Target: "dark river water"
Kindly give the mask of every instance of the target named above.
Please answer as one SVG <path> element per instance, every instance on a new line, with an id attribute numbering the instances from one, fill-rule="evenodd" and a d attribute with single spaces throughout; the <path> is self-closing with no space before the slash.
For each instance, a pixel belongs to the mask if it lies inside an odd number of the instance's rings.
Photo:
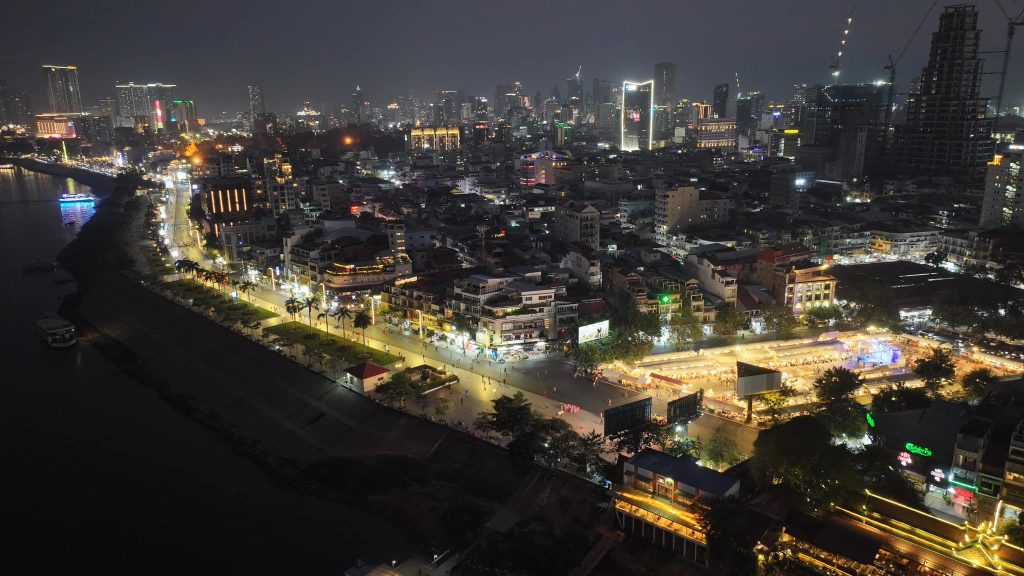
<path id="1" fill-rule="evenodd" d="M 0 500 L 0 563 L 9 574 L 49 573 L 71 567 L 77 572 L 107 569 L 107 573 L 225 574 L 343 572 L 359 556 L 383 559 L 403 548 L 400 538 L 381 521 L 327 501 L 279 488 L 248 460 L 236 455 L 211 432 L 169 407 L 155 392 L 121 373 L 86 343 L 64 350 L 51 350 L 36 336 L 33 320 L 56 308 L 62 295 L 73 285 L 56 283 L 51 272 L 22 272 L 22 265 L 34 259 L 51 261 L 93 211 L 91 205 L 61 205 L 56 200 L 62 192 L 89 191 L 88 187 L 68 180 L 19 170 L 0 170 Z"/>

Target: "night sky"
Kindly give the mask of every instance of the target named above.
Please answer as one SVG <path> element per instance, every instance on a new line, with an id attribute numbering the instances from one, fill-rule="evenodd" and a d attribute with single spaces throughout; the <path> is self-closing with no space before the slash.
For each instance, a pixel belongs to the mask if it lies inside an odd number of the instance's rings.
<path id="1" fill-rule="evenodd" d="M 677 62 L 677 96 L 710 100 L 713 84 L 734 81 L 733 72 L 739 72 L 742 90 L 763 89 L 771 100 L 786 100 L 794 83 L 827 82 L 829 61 L 838 44 L 852 2 L 837 0 L 616 0 L 424 1 L 184 0 L 153 2 L 117 0 L 3 1 L 0 29 L 0 78 L 6 78 L 10 90 L 28 92 L 35 112 L 46 111 L 44 64 L 77 64 L 86 105 L 113 94 L 115 81 L 176 83 L 179 97 L 195 99 L 201 116 L 245 109 L 247 82 L 264 84 L 268 111 L 295 111 L 305 99 L 317 105 L 348 96 L 358 83 L 374 106 L 385 104 L 404 91 L 426 96 L 440 89 L 464 89 L 468 95 L 492 97 L 496 83 L 521 80 L 531 98 L 539 89 L 547 97 L 556 83 L 564 96 L 566 78 L 582 64 L 586 90 L 595 76 L 612 79 L 650 79 L 656 61 Z M 899 53 L 927 9 L 931 0 L 859 0 L 843 63 L 843 78 L 850 83 L 886 78 L 883 68 L 888 53 Z M 924 63 L 931 32 L 936 29 L 942 2 L 933 11 L 898 68 L 901 91 Z M 984 50 L 1003 49 L 1006 21 L 993 0 L 979 3 Z M 1007 84 L 1006 101 L 1013 106 L 1024 100 L 1024 38 L 1018 38 Z M 995 97 L 996 75 L 990 75 L 983 95 Z M 1001 0 L 1008 10 L 1019 11 L 1024 5 L 1020 0 Z M 998 71 L 1001 55 L 991 54 L 986 70 Z"/>

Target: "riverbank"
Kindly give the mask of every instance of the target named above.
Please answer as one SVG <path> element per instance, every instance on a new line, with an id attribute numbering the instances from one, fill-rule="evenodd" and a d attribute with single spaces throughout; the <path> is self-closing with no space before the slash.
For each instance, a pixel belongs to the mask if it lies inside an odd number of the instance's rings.
<path id="1" fill-rule="evenodd" d="M 133 224 L 145 215 L 147 197 L 137 195 L 131 182 L 115 179 L 113 187 L 79 237 L 61 253 L 60 261 L 80 278 L 78 295 L 66 299 L 66 313 L 90 333 L 93 345 L 124 372 L 158 393 L 172 407 L 203 425 L 234 451 L 260 466 L 280 487 L 318 494 L 353 509 L 338 521 L 365 531 L 364 541 L 349 540 L 334 552 L 339 560 L 356 556 L 380 561 L 407 555 L 414 549 L 428 557 L 431 550 L 463 549 L 475 539 L 480 528 L 514 496 L 531 467 L 513 460 L 506 450 L 452 429 L 383 406 L 268 349 L 194 311 L 181 306 L 123 270 L 131 263 L 127 248 L 139 245 L 139 228 Z"/>
<path id="2" fill-rule="evenodd" d="M 102 198 L 111 192 L 115 184 L 115 177 L 76 167 L 43 162 L 31 158 L 15 157 L 0 157 L 0 163 L 8 163 L 35 172 L 53 176 L 71 178 L 92 188 L 95 195 Z"/>

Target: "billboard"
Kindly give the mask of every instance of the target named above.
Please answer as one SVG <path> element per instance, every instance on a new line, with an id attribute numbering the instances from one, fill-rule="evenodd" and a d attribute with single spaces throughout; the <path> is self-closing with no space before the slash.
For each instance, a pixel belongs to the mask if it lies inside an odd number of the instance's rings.
<path id="1" fill-rule="evenodd" d="M 579 327 L 578 334 L 578 343 L 582 344 L 604 338 L 609 335 L 609 320 L 604 320 L 599 322 Z"/>
<path id="2" fill-rule="evenodd" d="M 634 427 L 639 423 L 652 421 L 652 397 L 647 397 L 642 399 L 604 410 L 604 436 L 612 435 Z"/>
<path id="3" fill-rule="evenodd" d="M 760 394 L 781 389 L 782 375 L 779 371 L 737 361 L 737 372 L 736 395 L 741 398 Z"/>
<path id="4" fill-rule="evenodd" d="M 702 412 L 704 389 L 699 389 L 697 392 L 669 401 L 667 405 L 667 417 L 669 422 L 674 424 L 676 423 L 691 422 L 700 416 Z"/>

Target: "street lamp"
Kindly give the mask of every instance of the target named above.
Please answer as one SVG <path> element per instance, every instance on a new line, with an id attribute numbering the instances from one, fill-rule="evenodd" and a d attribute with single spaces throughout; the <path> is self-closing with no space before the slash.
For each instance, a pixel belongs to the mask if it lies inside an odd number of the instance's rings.
<path id="1" fill-rule="evenodd" d="M 322 295 L 322 306 L 326 311 L 327 305 L 327 297 L 325 284 L 322 282 L 318 283 L 320 284 Z"/>
<path id="2" fill-rule="evenodd" d="M 424 334 L 423 325 L 423 319 L 422 310 L 417 310 L 418 316 L 419 330 L 419 334 L 420 338 L 423 338 Z"/>
<path id="3" fill-rule="evenodd" d="M 274 271 L 272 267 L 268 267 L 268 270 L 271 283 L 272 287 L 272 291 L 276 290 L 275 283 L 275 275 Z"/>

